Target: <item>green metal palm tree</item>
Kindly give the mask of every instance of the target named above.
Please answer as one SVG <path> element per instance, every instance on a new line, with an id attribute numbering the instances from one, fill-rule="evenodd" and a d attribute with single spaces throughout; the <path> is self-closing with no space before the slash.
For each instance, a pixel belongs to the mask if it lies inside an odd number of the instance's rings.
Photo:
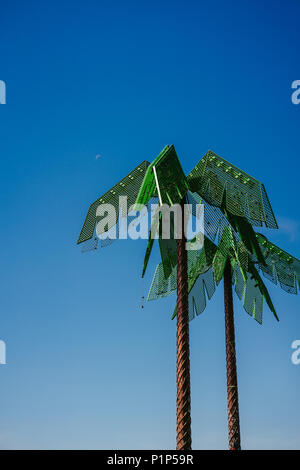
<path id="1" fill-rule="evenodd" d="M 170 239 L 164 239 L 161 234 L 162 224 L 161 212 L 158 224 L 158 235 L 161 257 L 163 264 L 163 272 L 164 278 L 168 278 L 176 265 L 177 273 L 177 336 L 176 342 L 177 350 L 176 372 L 177 390 L 177 405 L 176 409 L 177 423 L 177 450 L 191 450 L 191 420 L 190 361 L 189 338 L 187 258 L 184 217 L 186 198 L 189 187 L 186 177 L 183 171 L 174 147 L 166 146 L 148 168 L 136 201 L 136 206 L 148 204 L 152 197 L 158 195 L 159 207 L 181 205 L 181 216 L 180 227 L 176 227 L 175 219 L 171 225 Z M 155 238 L 149 236 L 144 262 L 142 277 L 145 273 Z M 182 234 L 178 239 L 174 238 L 176 229 Z"/>
<path id="2" fill-rule="evenodd" d="M 183 209 L 184 202 L 189 187 L 174 147 L 166 146 L 151 164 L 145 160 L 128 175 L 91 205 L 88 212 L 77 243 L 88 243 L 90 248 L 97 248 L 100 232 L 96 230 L 97 224 L 101 218 L 97 215 L 98 207 L 102 204 L 110 204 L 115 207 L 117 215 L 119 207 L 119 197 L 125 195 L 128 199 L 126 213 L 130 212 L 130 207 L 138 207 L 149 204 L 152 198 L 158 198 L 159 205 L 167 204 L 171 205 L 180 204 Z M 168 277 L 174 266 L 177 266 L 177 306 L 178 310 L 177 319 L 177 449 L 191 449 L 190 392 L 190 367 L 189 344 L 187 263 L 187 253 L 185 247 L 184 227 L 183 222 L 180 228 L 183 234 L 181 238 L 168 240 L 163 239 L 161 235 L 161 227 L 162 221 L 159 217 L 158 224 L 158 234 L 161 256 L 164 263 L 164 277 Z M 149 237 L 144 264 L 143 275 L 146 268 L 154 242 L 154 238 Z M 106 224 L 104 231 L 108 231 L 116 224 L 116 220 L 113 216 L 107 215 Z"/>

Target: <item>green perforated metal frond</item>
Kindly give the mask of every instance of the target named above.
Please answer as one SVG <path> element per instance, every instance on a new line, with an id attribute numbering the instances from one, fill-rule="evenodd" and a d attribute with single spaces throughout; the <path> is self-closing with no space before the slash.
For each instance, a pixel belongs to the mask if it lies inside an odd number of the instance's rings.
<path id="1" fill-rule="evenodd" d="M 157 265 L 151 284 L 147 297 L 147 301 L 156 300 L 161 297 L 164 297 L 169 295 L 176 290 L 177 286 L 177 272 L 174 268 L 168 279 L 165 279 L 164 274 L 163 267 L 162 263 Z"/>
<path id="2" fill-rule="evenodd" d="M 251 225 L 246 218 L 236 216 L 225 210 L 223 214 L 221 209 L 206 202 L 204 204 L 204 232 L 209 238 L 220 246 L 221 240 L 225 227 L 231 227 L 231 233 L 236 242 L 243 241 L 246 250 L 247 249 L 263 262 L 263 258 L 256 238 L 256 235 Z M 188 192 L 187 199 L 192 208 L 192 214 L 196 216 L 196 205 L 203 203 L 203 199 L 196 193 Z"/>
<path id="3" fill-rule="evenodd" d="M 142 274 L 142 278 L 144 277 L 148 264 L 152 250 L 154 242 L 154 238 L 151 237 L 151 232 L 149 232 L 149 236 L 146 250 L 144 258 L 144 261 Z"/>
<path id="4" fill-rule="evenodd" d="M 158 156 L 149 166 L 146 173 L 136 200 L 136 204 L 146 204 L 155 191 L 158 196 L 160 204 L 169 204 L 167 205 L 179 204 L 188 191 L 188 184 L 175 149 L 173 145 L 169 146 L 166 146 Z"/>
<path id="5" fill-rule="evenodd" d="M 99 240 L 97 236 L 95 229 L 93 235 L 90 239 L 89 239 L 83 242 L 81 246 L 81 250 L 83 254 L 84 253 L 97 250 L 99 245 Z"/>
<path id="6" fill-rule="evenodd" d="M 234 215 L 229 212 L 222 206 L 222 209 L 205 202 L 204 207 L 204 233 L 214 241 L 217 237 L 219 247 L 225 227 L 230 227 L 233 238 L 237 241 L 242 241 L 245 247 L 251 254 L 255 255 L 256 259 L 262 264 L 264 264 L 264 259 L 254 231 L 252 226 L 246 218 Z M 188 192 L 187 198 L 192 207 L 192 212 L 194 216 L 196 213 L 196 205 L 204 202 L 203 199 L 196 193 Z"/>
<path id="7" fill-rule="evenodd" d="M 98 237 L 96 232 L 96 228 L 95 226 L 94 232 L 92 238 L 89 239 L 85 241 L 80 244 L 82 253 L 84 253 L 97 250 L 99 247 L 103 248 L 109 246 L 118 239 L 119 233 L 119 221 L 117 221 L 117 223 L 115 227 L 108 231 L 103 233 Z"/>
<path id="8" fill-rule="evenodd" d="M 229 225 L 229 223 L 225 216 L 222 212 L 220 208 L 211 205 L 204 201 L 202 197 L 197 193 L 193 193 L 189 191 L 187 194 L 187 203 L 191 205 L 192 210 L 192 214 L 195 218 L 197 215 L 196 210 L 197 204 L 204 204 L 204 234 L 208 237 L 213 241 L 215 241 L 218 235 L 222 234 L 224 227 Z"/>
<path id="9" fill-rule="evenodd" d="M 258 261 L 263 265 L 265 264 L 264 258 L 261 251 L 260 247 L 257 241 L 256 234 L 254 231 L 252 226 L 246 218 L 238 216 L 232 214 L 226 210 L 224 210 L 227 219 L 233 229 L 234 229 L 235 233 L 238 233 L 240 238 L 249 252 L 250 253 L 255 256 Z"/>
<path id="10" fill-rule="evenodd" d="M 236 242 L 234 237 L 233 232 L 230 226 L 226 226 L 223 230 L 221 239 L 219 244 L 215 255 L 213 261 L 213 266 L 214 270 L 215 280 L 217 284 L 220 282 L 223 277 L 224 272 L 227 260 L 236 255 Z"/>
<path id="11" fill-rule="evenodd" d="M 239 299 L 241 300 L 243 299 L 243 295 L 245 288 L 245 280 L 243 276 L 240 268 L 238 264 L 239 263 L 234 263 L 234 267 L 232 267 L 233 277 L 233 285 L 235 289 L 235 291 Z"/>
<path id="12" fill-rule="evenodd" d="M 236 293 L 241 301 L 246 312 L 261 324 L 262 323 L 263 303 L 264 298 L 269 308 L 277 320 L 279 319 L 267 289 L 253 263 L 249 262 L 246 278 L 244 278 L 238 263 L 235 263 L 233 271 L 233 283 Z"/>
<path id="13" fill-rule="evenodd" d="M 189 294 L 189 321 L 193 320 L 197 316 L 201 314 L 205 310 L 207 303 L 207 299 L 210 300 L 215 292 L 216 291 L 216 287 L 214 279 L 213 271 L 214 270 L 210 269 L 205 272 L 199 275 Z M 173 317 L 174 318 L 176 314 L 176 308 Z"/>
<path id="14" fill-rule="evenodd" d="M 169 277 L 165 278 L 163 262 L 157 265 L 153 279 L 148 294 L 147 301 L 154 300 L 158 299 L 160 297 L 164 297 L 171 294 L 177 287 L 177 265 L 174 266 Z M 199 250 L 191 250 L 187 252 L 188 258 L 188 283 L 190 290 L 195 281 L 195 270 L 193 270 L 194 266 L 198 263 L 199 266 Z"/>
<path id="15" fill-rule="evenodd" d="M 159 244 L 162 262 L 164 273 L 165 278 L 169 277 L 172 271 L 177 264 L 177 240 L 173 239 L 168 240 L 166 239 L 159 238 Z"/>
<path id="16" fill-rule="evenodd" d="M 191 320 L 204 311 L 206 304 L 206 298 L 210 299 L 215 291 L 215 284 L 211 267 L 213 258 L 216 251 L 216 246 L 205 236 L 202 250 L 190 250 L 187 252 L 188 260 L 188 281 L 189 303 L 189 319 Z M 174 267 L 170 275 L 166 280 L 164 273 L 163 263 L 160 263 L 156 268 L 147 299 L 148 301 L 153 300 L 170 295 L 177 287 L 177 266 Z M 176 308 L 173 317 L 176 315 Z"/>
<path id="17" fill-rule="evenodd" d="M 170 146 L 165 146 L 163 150 L 159 154 L 149 165 L 145 174 L 141 185 L 137 194 L 136 201 L 136 205 L 146 205 L 157 190 L 156 185 L 155 175 L 153 171 L 153 167 L 167 152 Z"/>
<path id="18" fill-rule="evenodd" d="M 206 306 L 206 299 L 210 300 L 216 289 L 212 269 L 208 269 L 197 276 L 196 281 L 191 273 L 189 277 L 189 320 L 195 319 L 195 315 L 201 314 L 204 310 Z M 177 276 L 176 267 L 172 272 L 170 276 L 167 280 L 164 277 L 162 264 L 159 264 L 156 269 L 147 300 L 155 300 L 161 297 L 166 297 L 176 290 L 177 286 Z M 172 319 L 176 316 L 177 309 L 175 308 Z M 192 264 L 192 260 L 190 256 L 189 264 Z"/>
<path id="19" fill-rule="evenodd" d="M 189 277 L 188 288 L 190 292 L 198 277 L 202 274 L 209 270 L 212 266 L 214 257 L 216 253 L 217 248 L 215 244 L 210 241 L 207 237 L 204 237 L 204 241 L 203 246 L 200 252 L 195 252 L 196 258 L 190 268 L 189 273 Z"/>
<path id="20" fill-rule="evenodd" d="M 243 302 L 243 306 L 247 313 L 251 316 L 257 321 L 261 324 L 262 323 L 263 301 L 263 296 L 259 290 L 256 285 L 256 281 L 248 275 L 247 280 L 245 287 Z"/>
<path id="21" fill-rule="evenodd" d="M 300 289 L 300 261 L 271 242 L 262 234 L 257 233 L 256 236 L 262 251 L 266 264 L 265 266 L 258 264 L 264 276 L 276 284 L 278 280 L 282 289 L 289 293 L 297 294 L 297 284 Z"/>
<path id="22" fill-rule="evenodd" d="M 157 177 L 157 188 L 158 194 L 161 198 L 162 204 L 167 204 L 171 205 L 180 203 L 186 194 L 189 188 L 186 178 L 175 150 L 174 146 L 172 145 L 165 154 L 155 165 L 153 171 L 156 171 Z"/>
<path id="23" fill-rule="evenodd" d="M 149 162 L 144 161 L 139 165 L 124 178 L 103 195 L 91 204 L 86 217 L 80 234 L 78 239 L 77 244 L 84 242 L 92 238 L 94 234 L 96 225 L 100 218 L 96 216 L 96 212 L 99 205 L 107 203 L 112 204 L 115 208 L 117 217 L 118 217 L 119 207 L 119 196 L 128 196 L 128 210 L 135 202 L 136 196 L 139 191 L 145 175 L 147 167 L 149 166 Z M 113 216 L 108 222 L 107 231 L 117 222 Z"/>
<path id="24" fill-rule="evenodd" d="M 278 228 L 276 220 L 263 184 L 258 181 L 213 152 L 209 150 L 189 174 L 187 178 L 190 190 L 196 192 L 210 204 L 221 208 L 225 201 L 225 208 L 231 213 L 238 216 L 245 217 L 254 225 L 260 226 L 264 225 L 270 228 Z"/>
<path id="25" fill-rule="evenodd" d="M 263 301 L 263 296 L 261 292 L 257 287 L 255 279 L 253 279 L 248 272 L 246 282 L 244 279 L 240 269 L 237 263 L 235 269 L 233 273 L 233 282 L 235 290 L 240 300 L 242 301 L 245 311 L 257 321 L 261 324 L 262 323 Z"/>
<path id="26" fill-rule="evenodd" d="M 160 212 L 157 216 L 157 219 L 152 220 L 152 223 L 145 255 L 144 260 L 142 275 L 143 278 L 147 267 L 154 243 L 154 235 L 158 238 L 163 270 L 165 279 L 169 277 L 173 269 L 177 263 L 177 241 L 174 237 L 174 218 L 170 217 L 170 239 L 162 239 L 162 215 Z"/>

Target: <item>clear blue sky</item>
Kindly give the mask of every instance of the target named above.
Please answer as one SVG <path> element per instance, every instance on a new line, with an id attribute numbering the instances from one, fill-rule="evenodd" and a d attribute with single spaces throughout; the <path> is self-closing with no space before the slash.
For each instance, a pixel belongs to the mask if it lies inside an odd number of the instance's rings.
<path id="1" fill-rule="evenodd" d="M 1 2 L 0 77 L 7 85 L 7 105 L 0 105 L 1 207 L 0 338 L 7 343 L 7 365 L 0 365 L 0 447 L 4 449 L 93 448 L 115 449 L 175 448 L 175 323 L 170 320 L 175 301 L 175 296 L 140 307 L 142 288 L 140 276 L 146 241 L 119 241 L 96 252 L 83 254 L 75 244 L 89 205 L 145 158 L 151 161 L 166 144 L 174 144 L 187 173 L 209 148 L 264 183 L 282 229 L 268 232 L 271 239 L 300 258 L 300 227 L 299 208 L 300 106 L 291 104 L 291 82 L 300 78 L 299 45 L 299 1 L 129 1 L 59 1 L 45 2 Z M 289 295 L 267 281 L 280 318 L 278 325 L 265 305 L 263 326 L 258 325 L 242 308 L 236 297 L 235 304 L 242 443 L 243 448 L 300 448 L 299 407 L 300 366 L 291 365 L 291 342 L 300 338 L 300 297 Z M 224 324 L 221 285 L 204 313 L 191 323 L 192 428 L 194 449 L 227 448 Z M 151 263 L 144 289 L 148 288 L 158 256 L 157 252 Z"/>

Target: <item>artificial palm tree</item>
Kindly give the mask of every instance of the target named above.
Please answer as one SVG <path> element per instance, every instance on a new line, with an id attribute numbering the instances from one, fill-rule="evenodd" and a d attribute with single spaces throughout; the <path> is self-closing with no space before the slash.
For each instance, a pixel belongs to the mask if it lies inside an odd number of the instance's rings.
<path id="1" fill-rule="evenodd" d="M 177 406 L 176 410 L 177 422 L 177 450 L 191 450 L 191 436 L 190 369 L 189 332 L 188 307 L 188 291 L 187 258 L 184 216 L 186 197 L 189 187 L 174 147 L 166 146 L 148 168 L 136 201 L 136 206 L 148 204 L 152 197 L 158 195 L 159 206 L 181 204 L 181 219 L 172 221 L 170 239 L 164 239 L 161 235 L 162 222 L 161 213 L 159 213 L 159 239 L 160 251 L 163 264 L 164 277 L 168 278 L 174 268 L 177 264 L 177 334 L 176 347 L 177 353 L 176 370 L 177 392 Z M 150 235 L 144 262 L 142 277 L 144 276 L 153 245 L 154 240 Z M 177 230 L 182 235 L 175 239 L 176 222 L 181 225 Z"/>
<path id="2" fill-rule="evenodd" d="M 255 233 L 252 226 L 260 226 L 264 225 L 269 228 L 278 228 L 264 185 L 217 155 L 209 151 L 188 176 L 189 186 L 192 191 L 196 191 L 206 202 L 218 207 L 230 225 L 229 232 L 237 234 L 241 241 L 240 248 L 244 254 L 239 256 L 239 249 L 235 247 L 234 237 L 225 235 L 225 244 L 223 240 L 223 231 L 221 241 L 222 248 L 217 251 L 213 263 L 217 281 L 224 275 L 224 298 L 226 342 L 227 386 L 228 428 L 229 449 L 240 449 L 240 435 L 235 343 L 234 319 L 232 295 L 232 276 L 236 265 L 242 275 L 244 283 L 244 292 L 248 302 L 252 292 L 252 302 L 255 318 L 262 320 L 262 299 L 264 298 L 275 317 L 278 321 L 276 313 L 268 292 L 255 266 L 259 266 L 265 274 L 269 261 L 268 252 L 262 249 L 261 240 Z M 276 269 L 280 278 L 291 285 L 296 287 L 296 270 L 289 272 L 289 276 L 283 276 L 281 271 Z M 284 265 L 284 257 L 280 265 L 284 272 L 292 268 Z M 291 263 L 298 264 L 296 259 L 289 257 Z M 265 246 L 268 241 L 264 240 Z"/>
<path id="3" fill-rule="evenodd" d="M 118 214 L 119 197 L 124 196 L 128 197 L 127 214 L 131 206 L 140 207 L 140 205 L 147 205 L 153 197 L 158 199 L 160 205 L 166 204 L 171 205 L 180 204 L 183 210 L 186 195 L 189 188 L 186 178 L 182 169 L 174 147 L 166 146 L 154 161 L 150 165 L 148 161 L 143 162 L 121 181 L 93 203 L 89 209 L 77 243 L 89 243 L 94 250 L 98 244 L 98 237 L 95 232 L 97 223 L 100 218 L 97 214 L 98 207 L 102 204 L 113 204 Z M 177 449 L 191 449 L 190 385 L 189 329 L 188 312 L 187 256 L 185 245 L 184 228 L 183 218 L 181 227 L 182 237 L 177 241 L 173 236 L 171 240 L 165 240 L 160 235 L 162 221 L 160 217 L 158 223 L 160 252 L 164 263 L 164 276 L 168 277 L 173 267 L 177 264 L 177 305 L 178 309 L 177 322 Z M 154 239 L 150 235 L 145 257 L 143 275 L 146 269 L 153 245 Z M 116 220 L 108 215 L 105 231 L 109 231 L 116 223 Z"/>
<path id="4" fill-rule="evenodd" d="M 245 310 L 261 324 L 263 297 L 277 320 L 278 318 L 266 287 L 259 274 L 259 269 L 274 282 L 278 279 L 282 287 L 289 292 L 296 293 L 300 278 L 300 262 L 277 247 L 260 234 L 254 232 L 252 225 L 265 225 L 270 228 L 276 228 L 277 224 L 263 185 L 212 152 L 208 152 L 187 178 L 190 187 L 196 194 L 188 193 L 188 201 L 194 205 L 203 201 L 205 205 L 205 235 L 203 249 L 197 253 L 190 253 L 188 277 L 189 303 L 189 315 L 190 319 L 204 310 L 206 304 L 205 291 L 210 299 L 215 290 L 215 285 L 224 279 L 225 332 L 226 340 L 227 397 L 228 419 L 228 440 L 230 449 L 240 449 L 240 434 L 234 320 L 232 289 L 232 283 L 240 299 L 242 299 Z M 148 300 L 167 295 L 174 290 L 174 280 L 163 278 L 162 264 L 157 267 L 148 296 Z M 217 244 L 213 242 L 218 238 Z"/>

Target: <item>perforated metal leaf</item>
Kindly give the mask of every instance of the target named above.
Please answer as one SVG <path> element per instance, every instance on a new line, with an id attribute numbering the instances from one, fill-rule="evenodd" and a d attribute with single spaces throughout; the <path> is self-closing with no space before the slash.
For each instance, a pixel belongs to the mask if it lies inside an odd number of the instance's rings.
<path id="1" fill-rule="evenodd" d="M 262 226 L 263 224 L 270 228 L 278 228 L 276 220 L 263 184 L 258 181 L 213 152 L 209 150 L 187 177 L 188 183 L 191 191 L 196 192 L 210 204 L 219 207 L 225 204 L 226 209 L 233 214 L 238 216 L 245 217 L 254 225 Z"/>
<path id="2" fill-rule="evenodd" d="M 205 272 L 199 275 L 196 281 L 189 294 L 189 321 L 193 320 L 197 316 L 201 314 L 205 309 L 207 304 L 207 300 L 211 299 L 216 290 L 214 278 L 213 271 L 214 270 L 210 269 Z"/>
<path id="3" fill-rule="evenodd" d="M 234 215 L 225 210 L 223 214 L 221 209 L 206 202 L 196 193 L 188 192 L 187 198 L 192 207 L 192 212 L 194 216 L 196 213 L 196 205 L 204 202 L 204 233 L 222 249 L 221 240 L 225 227 L 231 227 L 231 232 L 236 242 L 242 241 L 241 248 L 245 247 L 244 252 L 248 249 L 250 253 L 255 255 L 257 259 L 263 260 L 257 240 L 256 235 L 251 225 L 246 218 L 237 216 Z M 248 261 L 240 257 L 239 259 L 243 266 Z M 227 252 L 223 253 L 227 256 Z"/>
<path id="4" fill-rule="evenodd" d="M 224 272 L 227 260 L 229 258 L 234 255 L 235 251 L 235 241 L 232 230 L 230 226 L 226 226 L 223 231 L 222 236 L 215 255 L 213 261 L 213 266 L 214 270 L 215 280 L 217 284 L 220 282 L 223 277 Z"/>
<path id="5" fill-rule="evenodd" d="M 177 287 L 177 265 L 174 266 L 170 275 L 168 278 L 165 277 L 163 264 L 162 262 L 157 265 L 155 272 L 148 295 L 147 299 L 148 301 L 157 299 L 171 294 Z M 195 282 L 195 272 L 194 268 L 197 262 L 199 265 L 199 250 L 191 250 L 187 252 L 188 260 L 188 279 L 189 291 Z M 197 270 L 201 269 L 200 265 Z"/>
<path id="6" fill-rule="evenodd" d="M 165 147 L 148 168 L 136 200 L 136 204 L 146 204 L 155 191 L 158 196 L 160 204 L 169 204 L 167 205 L 179 204 L 188 191 L 188 184 L 175 149 L 173 145 Z"/>
<path id="7" fill-rule="evenodd" d="M 96 225 L 100 218 L 96 216 L 96 212 L 99 205 L 107 203 L 112 204 L 116 210 L 116 214 L 118 217 L 119 207 L 119 196 L 128 196 L 128 210 L 135 203 L 136 197 L 144 178 L 149 162 L 144 161 L 139 165 L 124 178 L 103 195 L 97 199 L 94 203 L 92 203 L 88 211 L 87 215 L 77 242 L 79 244 L 88 240 L 93 237 Z M 107 229 L 108 230 L 117 223 L 113 216 L 108 222 Z"/>
<path id="8" fill-rule="evenodd" d="M 192 210 L 192 214 L 195 218 L 197 216 L 196 209 L 198 204 L 204 204 L 204 234 L 208 237 L 213 241 L 215 241 L 218 234 L 222 234 L 223 228 L 230 224 L 222 212 L 220 208 L 213 206 L 208 203 L 197 193 L 192 193 L 190 190 L 187 194 L 187 201 L 191 206 Z"/>
<path id="9" fill-rule="evenodd" d="M 263 301 L 263 297 L 259 289 L 257 288 L 255 279 L 252 279 L 248 274 L 245 288 L 243 302 L 243 306 L 246 311 L 250 316 L 254 316 L 255 320 L 262 324 Z"/>
<path id="10" fill-rule="evenodd" d="M 271 242 L 262 234 L 257 233 L 256 236 L 262 251 L 266 264 L 266 266 L 259 264 L 259 267 L 264 275 L 275 284 L 279 282 L 282 288 L 289 293 L 297 294 L 297 284 L 300 289 L 300 261 Z"/>

